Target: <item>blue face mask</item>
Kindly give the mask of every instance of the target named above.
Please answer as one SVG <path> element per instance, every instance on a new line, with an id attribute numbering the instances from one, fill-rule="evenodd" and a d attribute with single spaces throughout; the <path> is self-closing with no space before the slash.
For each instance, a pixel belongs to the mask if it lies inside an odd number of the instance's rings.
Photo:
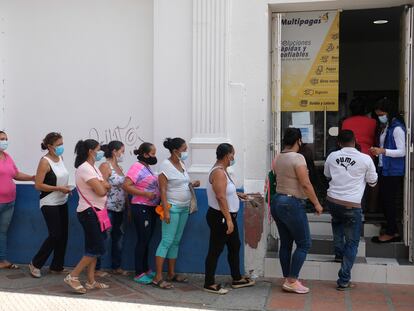
<path id="1" fill-rule="evenodd" d="M 183 161 L 185 161 L 188 157 L 188 152 L 181 152 L 180 160 L 181 159 Z"/>
<path id="2" fill-rule="evenodd" d="M 231 166 L 235 165 L 236 161 L 235 159 L 234 159 L 230 161 L 230 166 Z"/>
<path id="3" fill-rule="evenodd" d="M 383 116 L 378 116 L 379 121 L 384 124 L 388 122 L 388 118 L 387 115 L 381 115 Z"/>
<path id="4" fill-rule="evenodd" d="M 8 148 L 8 140 L 1 140 L 0 143 L 0 150 L 4 151 L 5 150 Z"/>
<path id="5" fill-rule="evenodd" d="M 61 156 L 64 152 L 64 146 L 62 145 L 58 145 L 60 146 L 55 147 L 55 152 L 56 156 Z"/>
<path id="6" fill-rule="evenodd" d="M 98 162 L 101 161 L 104 156 L 104 151 L 100 150 L 96 153 L 95 160 L 96 161 Z"/>

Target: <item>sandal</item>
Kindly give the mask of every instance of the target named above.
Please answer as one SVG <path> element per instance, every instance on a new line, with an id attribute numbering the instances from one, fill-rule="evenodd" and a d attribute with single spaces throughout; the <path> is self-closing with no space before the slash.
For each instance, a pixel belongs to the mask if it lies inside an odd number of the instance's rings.
<path id="1" fill-rule="evenodd" d="M 176 274 L 171 278 L 167 278 L 168 283 L 169 282 L 182 283 L 188 283 L 188 279 L 184 276 L 181 276 L 177 274 Z"/>
<path id="2" fill-rule="evenodd" d="M 107 277 L 111 275 L 107 272 L 99 270 L 96 270 L 95 273 L 95 277 Z"/>
<path id="3" fill-rule="evenodd" d="M 69 274 L 64 278 L 64 282 L 68 285 L 77 293 L 81 294 L 85 294 L 86 293 L 86 289 L 84 288 L 80 282 L 78 277 L 73 277 Z M 79 285 L 76 285 L 75 282 L 79 283 Z"/>
<path id="4" fill-rule="evenodd" d="M 236 289 L 240 288 L 253 286 L 255 283 L 255 281 L 247 277 L 244 277 L 237 281 L 233 281 L 232 284 L 232 288 Z"/>
<path id="5" fill-rule="evenodd" d="M 112 274 L 116 275 L 127 276 L 129 274 L 128 271 L 124 270 L 120 268 L 118 269 L 112 270 Z"/>
<path id="6" fill-rule="evenodd" d="M 159 282 L 153 281 L 152 280 L 151 285 L 158 288 L 167 290 L 168 289 L 172 289 L 173 287 L 173 285 L 161 279 L 161 280 L 157 281 Z"/>
<path id="7" fill-rule="evenodd" d="M 54 274 L 65 274 L 70 272 L 70 270 L 65 268 L 61 269 L 63 270 L 55 270 L 49 269 L 49 273 Z"/>
<path id="8" fill-rule="evenodd" d="M 13 270 L 20 269 L 20 267 L 18 265 L 11 263 L 7 264 L 6 266 L 0 267 L 0 269 L 8 269 Z"/>
<path id="9" fill-rule="evenodd" d="M 95 281 L 91 284 L 87 282 L 85 284 L 86 289 L 90 290 L 95 289 L 108 289 L 109 287 L 109 285 Z"/>
<path id="10" fill-rule="evenodd" d="M 226 294 L 230 291 L 229 290 L 224 288 L 219 284 L 213 284 L 215 285 L 206 286 L 205 285 L 203 290 L 207 292 L 222 295 Z"/>

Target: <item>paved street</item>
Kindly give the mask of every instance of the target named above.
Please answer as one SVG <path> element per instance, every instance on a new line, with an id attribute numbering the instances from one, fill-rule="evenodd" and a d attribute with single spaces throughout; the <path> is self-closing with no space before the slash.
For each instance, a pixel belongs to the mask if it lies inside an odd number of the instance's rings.
<path id="1" fill-rule="evenodd" d="M 189 284 L 177 284 L 174 290 L 161 290 L 148 286 L 137 285 L 129 277 L 113 276 L 102 279 L 112 287 L 107 290 L 93 290 L 82 296 L 73 293 L 63 282 L 63 276 L 46 274 L 40 280 L 30 277 L 27 267 L 23 267 L 19 270 L 0 270 L 0 311 L 12 311 L 83 310 L 131 310 L 166 310 L 274 310 L 313 310 L 320 311 L 327 310 L 334 311 L 347 310 L 403 311 L 414 310 L 414 286 L 400 285 L 389 285 L 358 283 L 356 288 L 351 292 L 339 292 L 335 290 L 334 282 L 310 281 L 305 283 L 311 287 L 311 295 L 298 295 L 283 293 L 280 289 L 281 280 L 276 279 L 268 280 L 260 279 L 255 287 L 235 290 L 224 296 L 219 296 L 206 293 L 201 290 L 203 280 L 201 275 L 191 275 Z M 226 276 L 218 279 L 224 283 L 230 281 Z"/>

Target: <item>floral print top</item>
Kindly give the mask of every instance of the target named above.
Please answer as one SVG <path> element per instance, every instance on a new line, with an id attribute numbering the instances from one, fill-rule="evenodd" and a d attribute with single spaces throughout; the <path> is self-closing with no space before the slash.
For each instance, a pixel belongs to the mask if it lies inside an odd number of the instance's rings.
<path id="1" fill-rule="evenodd" d="M 126 196 L 124 191 L 122 188 L 125 178 L 125 176 L 119 175 L 113 167 L 109 161 L 108 163 L 111 169 L 111 174 L 108 180 L 109 184 L 111 185 L 111 189 L 109 191 L 107 195 L 108 200 L 107 201 L 107 206 L 108 210 L 118 212 L 124 211 L 125 207 Z"/>

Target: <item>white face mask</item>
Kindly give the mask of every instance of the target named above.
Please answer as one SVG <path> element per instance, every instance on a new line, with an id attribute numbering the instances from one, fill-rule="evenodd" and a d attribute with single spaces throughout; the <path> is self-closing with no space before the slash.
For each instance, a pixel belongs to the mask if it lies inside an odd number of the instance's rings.
<path id="1" fill-rule="evenodd" d="M 387 115 L 381 115 L 383 116 L 378 116 L 379 121 L 384 124 L 386 124 L 388 122 L 388 118 Z"/>
<path id="2" fill-rule="evenodd" d="M 119 155 L 121 156 L 117 156 L 117 162 L 123 162 L 124 160 L 124 154 Z"/>

